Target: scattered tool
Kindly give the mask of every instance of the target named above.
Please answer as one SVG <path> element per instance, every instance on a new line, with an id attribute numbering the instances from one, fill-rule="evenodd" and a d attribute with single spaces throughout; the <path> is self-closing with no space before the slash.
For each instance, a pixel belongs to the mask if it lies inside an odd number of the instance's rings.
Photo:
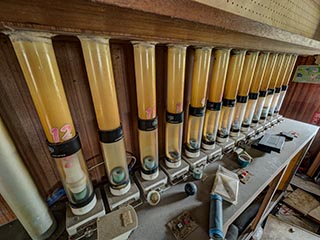
<path id="1" fill-rule="evenodd" d="M 186 211 L 176 217 L 168 222 L 167 225 L 170 230 L 173 234 L 176 239 L 178 240 L 182 240 L 186 238 L 187 236 L 198 228 L 198 224 L 195 222 L 191 216 L 190 212 L 188 212 Z"/>
<path id="2" fill-rule="evenodd" d="M 221 196 L 217 194 L 211 194 L 210 197 L 210 210 L 209 215 L 210 213 L 209 220 L 209 235 L 210 239 L 215 240 L 222 240 L 224 239 L 223 226 L 222 206 L 222 201 L 223 201 Z"/>
<path id="3" fill-rule="evenodd" d="M 186 184 L 184 189 L 185 189 L 186 194 L 189 196 L 195 195 L 197 191 L 197 187 L 194 183 L 190 182 Z"/>

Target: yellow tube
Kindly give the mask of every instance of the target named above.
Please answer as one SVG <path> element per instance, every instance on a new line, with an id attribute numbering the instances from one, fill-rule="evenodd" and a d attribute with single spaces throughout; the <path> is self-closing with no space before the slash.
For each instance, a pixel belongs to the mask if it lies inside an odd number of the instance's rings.
<path id="1" fill-rule="evenodd" d="M 272 116 L 274 115 L 276 106 L 279 100 L 280 95 L 281 87 L 284 81 L 285 77 L 285 76 L 290 69 L 291 55 L 286 54 L 285 56 L 282 68 L 280 70 L 278 81 L 277 80 L 275 91 L 270 105 L 269 110 L 268 116 Z"/>
<path id="2" fill-rule="evenodd" d="M 273 74 L 276 62 L 279 54 L 277 53 L 271 53 L 269 57 L 265 72 L 264 78 L 262 80 L 260 91 L 267 91 L 267 89 L 268 89 L 272 74 Z"/>
<path id="3" fill-rule="evenodd" d="M 281 89 L 278 102 L 277 103 L 275 110 L 275 113 L 278 114 L 281 108 L 283 101 L 285 97 L 288 85 L 291 78 L 292 73 L 294 69 L 296 61 L 298 57 L 297 55 L 291 55 L 291 59 L 289 64 L 289 68 L 284 77 L 283 84 L 281 87 Z"/>
<path id="4" fill-rule="evenodd" d="M 136 75 L 136 84 L 138 107 L 138 114 L 139 118 L 145 120 L 152 119 L 156 117 L 156 94 L 155 57 L 155 44 L 146 42 L 133 42 L 134 50 L 135 73 Z"/>
<path id="5" fill-rule="evenodd" d="M 296 60 L 297 62 L 298 55 L 292 55 L 292 57 L 290 61 L 290 65 L 289 69 L 286 74 L 284 78 L 284 80 L 283 85 L 289 86 L 288 85 L 290 81 L 291 77 L 291 76 L 295 66 Z"/>
<path id="6" fill-rule="evenodd" d="M 52 44 L 50 37 L 41 33 L 25 32 L 16 32 L 9 36 L 11 40 L 30 92 L 51 150 L 55 153 L 54 147 L 58 147 L 65 142 L 75 141 L 79 147 L 68 153 L 65 150 L 56 155 L 51 154 L 56 160 L 61 179 L 67 194 L 72 212 L 77 215 L 82 215 L 90 211 L 95 205 L 96 199 L 91 182 L 89 178 L 79 141 L 77 137 L 73 122 L 67 102 Z"/>
<path id="7" fill-rule="evenodd" d="M 223 105 L 220 117 L 217 138 L 217 142 L 221 143 L 227 141 L 229 136 L 231 126 L 234 115 L 234 108 L 239 85 L 243 68 L 246 52 L 246 50 L 232 50 L 229 63 L 227 74 L 225 87 L 224 94 Z"/>
<path id="8" fill-rule="evenodd" d="M 98 124 L 99 129 L 100 141 L 108 179 L 110 184 L 110 190 L 113 195 L 122 195 L 126 193 L 130 190 L 130 182 L 127 164 L 125 146 L 123 136 L 122 128 L 120 124 L 120 120 L 117 97 L 109 45 L 109 41 L 107 38 L 99 37 L 79 37 L 81 42 L 88 77 Z"/>
<path id="9" fill-rule="evenodd" d="M 192 88 L 192 93 L 190 106 L 189 111 L 188 125 L 187 136 L 187 141 L 185 147 L 185 153 L 187 157 L 198 157 L 200 154 L 200 148 L 201 138 L 203 127 L 204 115 L 205 111 L 206 97 L 208 78 L 209 73 L 211 52 L 211 48 L 205 47 L 201 47 L 195 49 L 195 57 L 193 69 Z"/>
<path id="10" fill-rule="evenodd" d="M 181 151 L 182 145 L 183 123 L 183 107 L 184 89 L 185 73 L 186 51 L 186 46 L 178 45 L 168 45 L 168 54 L 167 77 L 167 110 L 166 133 L 165 147 L 166 155 L 165 162 L 168 168 L 178 168 L 181 164 Z"/>
<path id="11" fill-rule="evenodd" d="M 266 52 L 260 52 L 257 62 L 256 68 L 255 71 L 253 78 L 251 87 L 250 88 L 250 92 L 253 93 L 259 93 L 260 88 L 265 75 L 267 65 L 270 53 Z"/>
<path id="12" fill-rule="evenodd" d="M 263 108 L 264 107 L 267 94 L 267 92 L 271 78 L 273 74 L 276 62 L 277 62 L 278 56 L 280 54 L 276 53 L 271 53 L 268 60 L 266 68 L 264 77 L 263 77 L 260 89 L 259 96 L 255 109 L 252 120 L 252 124 L 253 126 L 257 124 L 260 119 Z"/>
<path id="13" fill-rule="evenodd" d="M 91 91 L 99 129 L 104 130 L 114 130 L 120 126 L 120 120 L 118 108 L 118 104 L 111 58 L 108 39 L 101 37 L 80 37 L 88 78 Z"/>
<path id="14" fill-rule="evenodd" d="M 239 87 L 237 99 L 237 103 L 235 107 L 235 111 L 233 119 L 233 121 L 230 134 L 231 136 L 236 137 L 239 135 L 247 104 L 249 89 L 250 89 L 255 70 L 258 58 L 259 52 L 255 52 L 247 51 L 245 59 Z"/>
<path id="15" fill-rule="evenodd" d="M 142 167 L 141 171 L 141 175 L 144 180 L 152 180 L 157 178 L 159 173 L 158 156 L 158 137 L 157 126 L 156 103 L 156 88 L 155 65 L 155 44 L 144 42 L 133 42 L 136 83 L 136 87 L 138 106 L 138 115 L 139 119 L 138 124 L 139 132 L 138 130 L 139 141 L 140 159 Z"/>
<path id="16" fill-rule="evenodd" d="M 174 114 L 177 113 L 181 113 L 183 110 L 184 88 L 185 76 L 186 46 L 178 45 L 169 45 L 168 48 L 168 53 L 167 76 L 167 111 Z"/>
<path id="17" fill-rule="evenodd" d="M 230 49 L 216 49 L 214 52 L 214 58 L 210 88 L 208 101 L 217 103 L 222 101 L 222 97 L 223 95 L 226 78 L 228 68 L 230 53 Z"/>
<path id="18" fill-rule="evenodd" d="M 230 53 L 230 49 L 216 49 L 214 52 L 214 56 L 213 69 L 209 95 L 204 124 L 203 134 L 202 139 L 202 148 L 209 150 L 215 148 L 215 141 L 218 129 L 219 120 L 221 111 L 222 99 L 225 83 L 228 68 Z"/>
<path id="19" fill-rule="evenodd" d="M 211 52 L 211 48 L 203 47 L 201 48 L 197 48 L 195 51 L 194 65 L 193 70 L 192 85 L 192 89 L 191 106 L 196 108 L 203 107 L 205 106 L 206 100 L 207 85 L 209 73 L 210 63 Z"/>
<path id="20" fill-rule="evenodd" d="M 238 96 L 247 96 L 249 92 L 254 74 L 258 58 L 259 52 L 257 51 L 254 52 L 248 51 L 245 58 L 243 69 L 241 76 L 240 84 L 239 85 Z"/>
<path id="21" fill-rule="evenodd" d="M 285 60 L 285 54 L 279 54 L 275 65 L 273 73 L 272 72 L 271 77 L 269 85 L 269 89 L 275 89 L 276 85 L 279 80 L 282 73 L 285 69 L 283 68 Z"/>
<path id="22" fill-rule="evenodd" d="M 249 98 L 244 115 L 242 124 L 241 131 L 245 132 L 248 131 L 250 125 L 251 125 L 254 113 L 255 108 L 256 106 L 260 88 L 263 79 L 266 71 L 266 68 L 270 53 L 266 52 L 260 52 L 257 62 L 256 68 L 255 71 L 249 93 Z"/>
<path id="23" fill-rule="evenodd" d="M 236 99 L 236 97 L 240 81 L 244 63 L 246 52 L 246 50 L 232 50 L 229 62 L 225 87 L 224 94 L 224 98 L 227 99 L 232 100 Z"/>

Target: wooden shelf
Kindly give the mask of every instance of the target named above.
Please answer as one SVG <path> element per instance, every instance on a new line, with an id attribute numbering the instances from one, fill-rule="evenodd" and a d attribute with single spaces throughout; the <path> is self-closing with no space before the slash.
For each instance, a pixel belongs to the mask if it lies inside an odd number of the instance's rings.
<path id="1" fill-rule="evenodd" d="M 193 45 L 202 45 L 219 46 L 295 53 L 311 55 L 320 53 L 320 42 L 285 30 L 211 7 L 195 1 L 179 0 L 171 0 L 155 1 L 147 0 L 139 1 L 103 0 L 91 1 L 70 0 L 66 1 L 58 0 L 53 2 L 36 0 L 24 1 L 18 0 L 0 2 L 0 18 L 2 30 L 15 29 L 33 29 L 39 31 L 47 31 L 60 34 L 102 34 L 115 38 L 133 40 L 143 39 L 165 43 L 174 43 L 181 42 Z"/>

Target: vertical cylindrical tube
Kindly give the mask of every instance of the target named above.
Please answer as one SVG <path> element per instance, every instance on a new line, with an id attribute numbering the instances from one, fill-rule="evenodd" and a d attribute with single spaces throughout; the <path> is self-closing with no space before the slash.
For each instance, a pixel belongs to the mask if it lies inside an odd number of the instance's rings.
<path id="1" fill-rule="evenodd" d="M 231 52 L 227 74 L 226 81 L 223 98 L 223 104 L 220 118 L 218 131 L 217 138 L 217 142 L 222 143 L 227 141 L 229 136 L 231 126 L 233 118 L 236 99 L 238 89 L 243 68 L 246 51 L 244 50 L 232 50 Z"/>
<path id="2" fill-rule="evenodd" d="M 290 62 L 290 65 L 288 70 L 284 78 L 283 84 L 281 87 L 281 89 L 278 102 L 277 103 L 275 110 L 275 114 L 278 114 L 281 108 L 283 101 L 284 100 L 288 85 L 293 71 L 295 66 L 296 61 L 298 57 L 298 55 L 292 55 Z"/>
<path id="3" fill-rule="evenodd" d="M 209 235 L 210 239 L 224 239 L 223 226 L 223 209 L 222 204 L 223 200 L 221 196 L 217 194 L 212 194 L 211 193 L 210 198 L 209 227 Z"/>
<path id="4" fill-rule="evenodd" d="M 0 193 L 8 204 L 32 239 L 48 239 L 55 229 L 56 223 L 52 215 L 47 206 L 41 197 L 33 181 L 17 151 L 12 140 L 0 117 Z"/>
<path id="5" fill-rule="evenodd" d="M 155 63 L 155 44 L 146 42 L 133 42 L 134 52 L 134 59 L 136 83 L 136 87 L 138 107 L 138 128 L 140 159 L 142 167 L 141 171 L 141 175 L 144 180 L 152 180 L 157 178 L 159 173 L 158 152 L 158 132 L 157 128 L 158 124 L 156 112 L 156 86 Z"/>
<path id="6" fill-rule="evenodd" d="M 230 49 L 216 49 L 214 52 L 214 60 L 209 95 L 207 103 L 203 134 L 202 139 L 202 148 L 209 150 L 214 148 L 218 127 L 220 115 L 222 104 L 222 97 L 224 89 L 226 76 L 229 62 L 230 53 Z"/>
<path id="7" fill-rule="evenodd" d="M 260 89 L 259 93 L 259 97 L 256 105 L 252 120 L 252 126 L 254 126 L 259 122 L 262 111 L 267 93 L 267 92 L 272 74 L 273 74 L 274 68 L 277 61 L 278 55 L 278 53 L 271 53 L 268 59 L 268 61 L 266 67 L 264 76 L 262 80 Z"/>
<path id="8" fill-rule="evenodd" d="M 286 54 L 284 60 L 282 68 L 280 70 L 279 77 L 276 84 L 274 91 L 274 95 L 272 99 L 272 101 L 269 108 L 268 116 L 272 117 L 274 113 L 280 95 L 281 87 L 283 84 L 285 77 L 287 73 L 290 69 L 291 56 L 290 54 Z"/>
<path id="9" fill-rule="evenodd" d="M 192 79 L 191 101 L 189 107 L 189 112 L 187 133 L 187 137 L 185 147 L 185 152 L 186 156 L 191 158 L 200 156 L 200 151 L 201 137 L 203 129 L 203 125 L 205 112 L 206 96 L 208 79 L 210 66 L 211 48 L 205 47 L 200 47 L 195 49 L 195 54 Z"/>
<path id="10" fill-rule="evenodd" d="M 60 176 L 68 198 L 72 212 L 76 215 L 82 215 L 90 211 L 96 205 L 96 197 L 88 173 L 82 151 L 79 137 L 76 133 L 64 90 L 53 48 L 52 43 L 50 38 L 39 33 L 27 32 L 17 32 L 10 36 L 15 51 L 30 92 L 46 136 L 49 149 L 51 155 L 56 161 Z"/>
<path id="11" fill-rule="evenodd" d="M 231 129 L 230 135 L 234 137 L 236 137 L 239 135 L 247 104 L 248 98 L 249 89 L 250 89 L 255 70 L 258 58 L 259 52 L 255 51 L 247 51 L 245 59 L 243 69 L 241 76 L 239 87 L 237 98 L 237 104 L 236 102 L 235 112 Z"/>
<path id="12" fill-rule="evenodd" d="M 130 190 L 130 182 L 126 156 L 124 138 L 120 120 L 117 97 L 109 45 L 109 40 L 102 37 L 80 37 L 84 57 L 91 93 L 93 99 L 94 107 L 96 113 L 99 130 L 99 138 L 108 178 L 110 185 L 110 192 L 114 195 L 122 195 Z"/>
<path id="13" fill-rule="evenodd" d="M 269 86 L 267 92 L 267 96 L 261 113 L 259 122 L 263 124 L 266 120 L 269 110 L 274 94 L 276 85 L 278 81 L 281 74 L 281 72 L 283 69 L 284 62 L 285 58 L 285 54 L 279 54 L 275 65 L 273 73 L 271 74 Z"/>
<path id="14" fill-rule="evenodd" d="M 242 124 L 241 131 L 246 132 L 249 128 L 252 122 L 252 120 L 257 102 L 259 94 L 260 87 L 265 74 L 266 68 L 270 53 L 266 52 L 260 52 L 257 62 L 257 63 L 251 86 L 249 92 L 249 98 L 246 109 L 244 117 Z"/>
<path id="15" fill-rule="evenodd" d="M 184 91 L 185 73 L 186 51 L 186 46 L 178 45 L 169 45 L 168 48 L 167 80 L 167 102 L 166 125 L 166 133 L 165 146 L 166 156 L 165 158 L 166 162 L 166 166 L 170 168 L 178 168 L 181 164 L 182 137 L 183 129 L 183 107 Z"/>

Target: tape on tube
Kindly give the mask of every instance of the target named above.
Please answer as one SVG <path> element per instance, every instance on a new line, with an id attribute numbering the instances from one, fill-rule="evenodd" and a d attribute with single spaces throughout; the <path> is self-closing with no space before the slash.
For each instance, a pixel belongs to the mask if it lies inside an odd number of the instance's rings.
<path id="1" fill-rule="evenodd" d="M 146 120 L 142 119 L 139 119 L 138 122 L 138 126 L 139 130 L 147 131 L 151 131 L 156 129 L 158 125 L 158 119 L 156 116 L 155 118 Z"/>
<path id="2" fill-rule="evenodd" d="M 267 93 L 267 91 L 260 91 L 259 93 L 259 97 L 266 97 Z"/>
<path id="3" fill-rule="evenodd" d="M 237 98 L 237 102 L 240 103 L 246 103 L 248 99 L 248 96 L 239 96 L 238 94 Z"/>
<path id="4" fill-rule="evenodd" d="M 189 115 L 196 116 L 196 117 L 200 117 L 204 116 L 205 112 L 205 107 L 192 107 L 190 104 L 189 106 Z"/>
<path id="5" fill-rule="evenodd" d="M 258 99 L 259 94 L 258 93 L 254 93 L 250 92 L 249 95 L 249 99 L 254 99 L 252 100 Z"/>
<path id="6" fill-rule="evenodd" d="M 271 95 L 274 94 L 275 89 L 269 89 L 268 88 L 267 95 Z"/>
<path id="7" fill-rule="evenodd" d="M 280 93 L 281 89 L 282 88 L 275 88 L 275 93 Z"/>
<path id="8" fill-rule="evenodd" d="M 183 122 L 184 118 L 184 112 L 174 114 L 172 113 L 166 112 L 166 121 L 169 123 L 174 124 L 178 124 Z"/>
<path id="9" fill-rule="evenodd" d="M 76 132 L 76 135 L 72 138 L 64 142 L 60 143 L 50 143 L 48 140 L 47 143 L 48 147 L 51 157 L 56 158 L 61 158 L 69 156 L 77 152 L 81 149 L 81 145 L 79 136 Z"/>
<path id="10" fill-rule="evenodd" d="M 220 111 L 222 107 L 222 102 L 210 102 L 208 99 L 207 104 L 207 109 L 213 111 Z"/>
<path id="11" fill-rule="evenodd" d="M 288 87 L 287 85 L 282 85 L 281 90 L 282 91 L 286 91 Z"/>
<path id="12" fill-rule="evenodd" d="M 103 143 L 113 143 L 118 141 L 122 139 L 123 137 L 123 131 L 121 126 L 113 130 L 103 131 L 105 130 L 99 130 L 99 140 Z"/>

